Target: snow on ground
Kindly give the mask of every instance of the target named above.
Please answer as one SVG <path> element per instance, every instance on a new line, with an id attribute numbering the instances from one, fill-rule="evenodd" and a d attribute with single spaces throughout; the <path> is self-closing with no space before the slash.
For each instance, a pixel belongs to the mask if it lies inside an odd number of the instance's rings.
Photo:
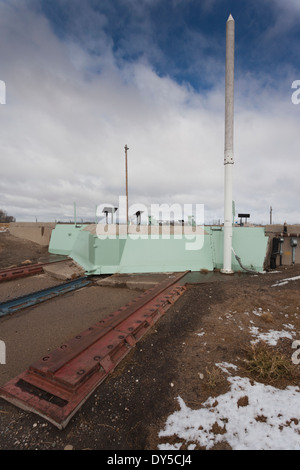
<path id="1" fill-rule="evenodd" d="M 288 278 L 278 281 L 270 287 L 276 287 L 281 286 L 286 284 L 290 281 L 293 281 L 300 280 L 300 276 L 296 276 L 294 277 Z"/>
<path id="2" fill-rule="evenodd" d="M 178 437 L 178 442 L 174 444 L 167 443 L 159 445 L 159 450 L 180 450 L 182 442 L 189 443 L 188 449 L 193 450 L 196 445 L 208 449 L 221 442 L 227 442 L 233 450 L 300 450 L 300 387 L 289 386 L 284 390 L 236 376 L 229 375 L 228 380 L 231 385 L 230 389 L 227 393 L 208 399 L 199 410 L 191 410 L 184 402 L 182 398 L 178 397 L 180 409 L 168 417 L 164 428 L 159 432 L 159 437 L 172 437 L 172 442 Z M 280 331 L 270 330 L 266 332 L 260 332 L 258 328 L 253 326 L 248 329 L 254 338 L 253 343 L 261 340 L 271 345 L 276 345 L 279 338 L 285 337 L 292 339 L 295 335 L 293 324 L 284 324 L 285 330 Z M 229 374 L 228 368 L 237 375 L 237 368 L 234 364 L 222 363 L 216 365 Z M 252 312 L 256 315 L 260 315 L 264 312 L 259 308 Z M 294 280 L 297 278 L 291 278 L 284 281 Z"/>
<path id="3" fill-rule="evenodd" d="M 253 344 L 258 343 L 260 340 L 270 345 L 276 345 L 278 340 L 281 338 L 285 338 L 292 339 L 296 334 L 294 330 L 294 326 L 291 324 L 283 324 L 285 329 L 278 331 L 271 329 L 266 332 L 260 332 L 258 327 L 254 326 L 249 327 L 249 331 L 254 338 L 251 342 Z M 251 312 L 257 316 L 261 316 L 266 313 L 272 313 L 268 308 L 266 312 L 261 308 L 256 308 Z M 290 278 L 293 279 L 295 278 Z M 247 313 L 249 312 L 244 312 Z"/>
<path id="4" fill-rule="evenodd" d="M 292 332 L 284 330 L 280 331 L 272 330 L 272 329 L 267 332 L 259 332 L 259 328 L 254 326 L 249 328 L 251 334 L 257 338 L 253 340 L 252 339 L 251 343 L 254 344 L 260 341 L 264 341 L 266 343 L 270 345 L 276 345 L 279 338 L 287 338 L 292 339 L 296 332 Z"/>
<path id="5" fill-rule="evenodd" d="M 250 382 L 249 378 L 233 377 L 228 377 L 231 387 L 227 393 L 207 400 L 199 410 L 193 410 L 186 406 L 182 398 L 178 397 L 180 410 L 173 413 L 167 420 L 164 429 L 159 432 L 159 437 L 177 436 L 179 442 L 175 444 L 162 444 L 158 446 L 160 450 L 180 449 L 182 440 L 192 443 L 188 448 L 192 450 L 196 444 L 207 449 L 211 449 L 216 444 L 223 441 L 227 441 L 233 450 L 300 450 L 300 413 L 299 408 L 300 392 L 299 387 L 288 387 L 282 390 L 256 382 Z"/>

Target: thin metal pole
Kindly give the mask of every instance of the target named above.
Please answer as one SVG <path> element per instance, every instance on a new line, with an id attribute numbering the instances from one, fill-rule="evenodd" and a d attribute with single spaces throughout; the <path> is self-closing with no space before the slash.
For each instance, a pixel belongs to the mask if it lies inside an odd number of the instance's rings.
<path id="1" fill-rule="evenodd" d="M 231 259 L 232 257 L 232 173 L 234 161 L 233 136 L 234 132 L 234 58 L 235 36 L 235 23 L 231 14 L 226 22 L 226 66 L 225 89 L 225 138 L 224 161 L 224 247 L 224 251 L 223 268 L 221 272 L 228 274 L 232 273 Z"/>
<path id="2" fill-rule="evenodd" d="M 127 234 L 128 232 L 128 165 L 127 150 L 129 150 L 129 149 L 126 143 L 125 148 L 125 167 L 126 185 L 126 216 Z"/>

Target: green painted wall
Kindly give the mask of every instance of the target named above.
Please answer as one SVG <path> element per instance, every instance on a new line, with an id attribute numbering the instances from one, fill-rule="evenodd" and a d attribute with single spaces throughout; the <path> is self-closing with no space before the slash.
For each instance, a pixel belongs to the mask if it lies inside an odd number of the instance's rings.
<path id="1" fill-rule="evenodd" d="M 75 244 L 76 239 L 81 232 L 85 225 L 81 225 L 77 226 L 70 224 L 57 224 L 55 228 L 52 232 L 49 245 L 49 253 L 59 254 L 70 255 L 71 252 Z"/>
<path id="2" fill-rule="evenodd" d="M 263 227 L 246 227 L 234 226 L 233 231 L 232 245 L 236 255 L 240 258 L 243 265 L 248 269 L 253 269 L 257 271 L 263 271 L 264 263 L 266 255 L 268 242 L 268 236 L 265 235 L 265 231 Z M 212 226 L 210 229 L 213 241 L 213 249 L 212 256 L 214 256 L 214 264 L 216 269 L 221 269 L 223 265 L 223 230 L 221 231 Z M 233 253 L 232 254 L 232 268 L 235 272 L 241 270 L 241 268 Z"/>
<path id="3" fill-rule="evenodd" d="M 78 227 L 60 224 L 53 230 L 48 252 L 68 255 L 83 267 L 88 274 L 138 273 L 155 272 L 179 272 L 187 270 L 194 271 L 220 269 L 223 263 L 223 231 L 221 227 L 205 226 L 205 235 L 196 235 L 193 241 L 185 237 L 171 234 L 167 237 L 160 235 L 155 237 L 139 236 L 135 239 L 131 237 L 124 238 L 117 236 L 113 239 L 109 238 L 101 239 L 93 231 L 85 230 L 86 226 Z M 263 227 L 233 227 L 233 248 L 246 268 L 263 272 L 268 240 Z M 234 271 L 241 271 L 240 265 L 232 254 L 232 267 Z M 201 249 L 190 249 L 199 246 Z"/>

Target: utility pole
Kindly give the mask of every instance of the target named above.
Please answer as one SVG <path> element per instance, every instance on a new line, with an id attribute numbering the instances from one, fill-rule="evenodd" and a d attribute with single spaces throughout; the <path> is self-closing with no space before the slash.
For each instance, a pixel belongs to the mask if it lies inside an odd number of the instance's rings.
<path id="1" fill-rule="evenodd" d="M 127 145 L 127 143 L 124 148 L 125 150 L 125 168 L 126 186 L 126 216 L 127 234 L 128 232 L 128 195 L 128 163 L 127 152 L 129 149 Z"/>
<path id="2" fill-rule="evenodd" d="M 224 168 L 225 172 L 224 179 L 224 248 L 223 269 L 220 271 L 225 274 L 229 274 L 233 273 L 231 260 L 232 256 L 232 174 L 234 162 L 233 136 L 234 132 L 234 60 L 235 38 L 235 22 L 231 14 L 230 15 L 226 24 L 226 62 L 225 85 L 225 137 L 224 160 Z"/>
<path id="3" fill-rule="evenodd" d="M 272 225 L 272 206 L 270 206 L 270 225 Z"/>

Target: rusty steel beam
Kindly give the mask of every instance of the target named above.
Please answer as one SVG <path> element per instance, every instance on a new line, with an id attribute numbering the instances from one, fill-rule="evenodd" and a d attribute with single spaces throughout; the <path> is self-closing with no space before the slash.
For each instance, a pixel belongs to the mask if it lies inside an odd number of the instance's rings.
<path id="1" fill-rule="evenodd" d="M 35 264 L 35 265 L 26 266 L 22 267 L 12 268 L 5 269 L 0 271 L 0 282 L 12 280 L 21 277 L 25 277 L 31 275 L 38 274 L 43 272 L 43 266 L 39 264 Z"/>
<path id="2" fill-rule="evenodd" d="M 27 371 L 10 381 L 0 389 L 0 396 L 19 407 L 37 414 L 46 419 L 60 429 L 65 428 L 72 417 L 92 393 L 115 368 L 137 343 L 167 311 L 186 290 L 184 283 L 180 282 L 187 272 L 175 275 L 143 293 L 127 305 L 114 312 L 92 326 L 30 366 Z"/>
<path id="3" fill-rule="evenodd" d="M 39 274 L 43 272 L 43 266 L 59 262 L 66 261 L 66 259 L 61 259 L 63 260 L 58 260 L 49 262 L 33 264 L 25 266 L 21 266 L 12 268 L 8 268 L 1 270 L 0 271 L 0 282 L 8 281 L 16 279 L 16 278 L 25 277 L 32 275 Z"/>

